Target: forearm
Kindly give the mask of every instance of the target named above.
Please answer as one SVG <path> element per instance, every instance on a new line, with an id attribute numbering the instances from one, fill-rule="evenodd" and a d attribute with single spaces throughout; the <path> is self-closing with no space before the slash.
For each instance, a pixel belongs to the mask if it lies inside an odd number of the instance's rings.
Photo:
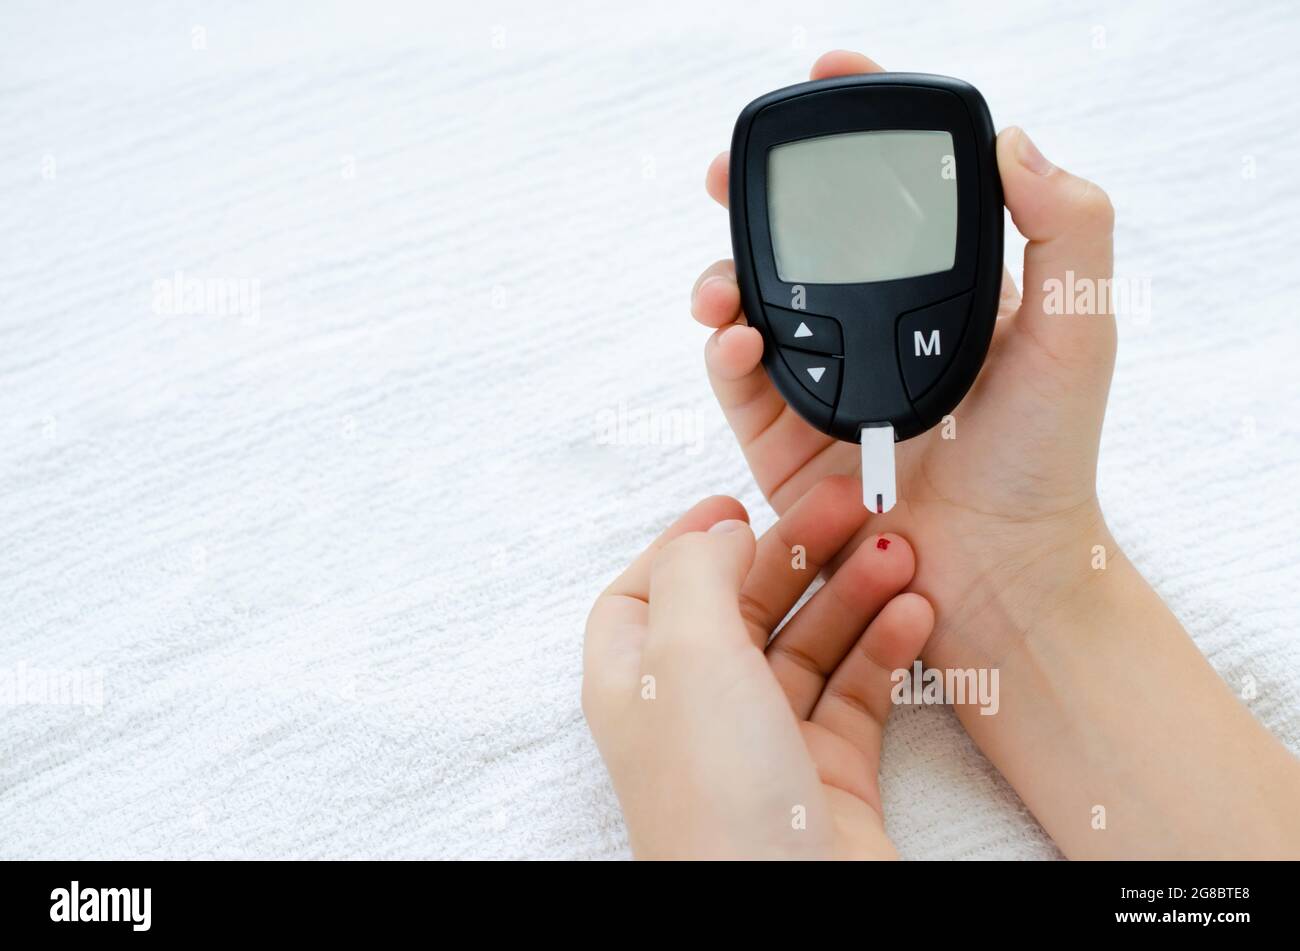
<path id="1" fill-rule="evenodd" d="M 1072 858 L 1203 857 L 1300 857 L 1300 764 L 1250 714 L 1202 656 L 1180 624 L 1135 568 L 1110 545 L 1110 567 L 1087 573 L 1050 606 L 1023 591 L 989 606 L 1007 629 L 1006 651 L 1000 660 L 1000 710 L 983 717 L 977 707 L 958 708 L 958 716 L 1064 852 Z"/>

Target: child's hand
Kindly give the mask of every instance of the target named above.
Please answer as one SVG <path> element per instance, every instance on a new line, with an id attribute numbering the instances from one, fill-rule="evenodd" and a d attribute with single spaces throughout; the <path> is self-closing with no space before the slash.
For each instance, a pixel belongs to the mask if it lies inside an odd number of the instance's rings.
<path id="1" fill-rule="evenodd" d="M 907 541 L 890 534 L 860 546 L 768 644 L 768 638 L 819 572 L 864 523 L 857 482 L 836 477 L 816 486 L 756 543 L 739 502 L 718 496 L 697 504 L 633 563 L 598 599 L 588 620 L 584 659 L 583 707 L 620 799 L 635 856 L 658 858 L 825 857 L 894 858 L 896 853 L 885 835 L 877 779 L 883 726 L 891 708 L 891 671 L 911 665 L 931 631 L 934 614 L 925 598 L 902 591 L 913 575 L 914 559 Z"/>
<path id="2" fill-rule="evenodd" d="M 893 512 L 871 521 L 871 532 L 893 528 L 909 535 L 923 554 L 914 586 L 934 603 L 939 619 L 926 659 L 939 666 L 976 666 L 1002 656 L 1016 632 L 1016 620 L 989 613 L 1003 603 L 1032 606 L 1050 602 L 1090 573 L 1094 545 L 1110 545 L 1094 495 L 1097 451 L 1116 347 L 1115 323 L 1111 314 L 1055 316 L 1045 313 L 1045 283 L 1057 279 L 1076 289 L 1111 278 L 1112 208 L 1105 194 L 1097 187 L 1047 163 L 1020 129 L 1001 133 L 996 149 L 1006 202 L 1018 229 L 1029 238 L 1024 257 L 1024 300 L 1006 274 L 998 325 L 985 369 L 955 413 L 955 438 L 946 438 L 942 426 L 898 446 L 899 504 Z M 693 291 L 692 310 L 698 321 L 720 330 L 707 341 L 706 360 L 712 385 L 761 488 L 780 513 L 819 479 L 833 473 L 855 474 L 860 468 L 859 448 L 817 432 L 788 407 L 760 364 L 763 343 L 758 331 L 744 325 L 732 261 L 722 261 L 707 269 Z M 812 69 L 814 79 L 881 69 L 862 55 L 841 52 L 824 55 Z M 725 153 L 713 162 L 707 175 L 707 191 L 720 202 L 727 203 L 728 163 Z"/>
<path id="3" fill-rule="evenodd" d="M 954 707 L 963 724 L 1067 855 L 1074 857 L 1294 857 L 1300 854 L 1300 763 L 1256 722 L 1216 674 L 1154 591 L 1118 549 L 1106 528 L 1095 495 L 1096 461 L 1116 346 L 1115 320 L 1109 312 L 1113 211 L 1101 189 L 1048 163 L 1019 129 L 1008 129 L 998 137 L 997 157 L 1007 208 L 1025 237 L 1023 301 L 1006 274 L 997 330 L 982 374 L 955 412 L 955 439 L 945 439 L 942 426 L 899 446 L 899 504 L 869 524 L 872 533 L 894 527 L 915 540 L 923 555 L 912 587 L 930 599 L 938 616 L 925 661 L 938 668 L 999 667 L 1001 694 L 997 716 L 985 716 L 971 703 Z M 711 381 L 761 488 L 780 513 L 825 475 L 858 471 L 859 450 L 815 431 L 788 408 L 759 365 L 763 340 L 743 322 L 732 262 L 719 262 L 706 271 L 693 292 L 693 313 L 702 323 L 720 328 L 706 346 Z M 880 69 L 858 54 L 831 53 L 814 65 L 814 79 Z M 728 160 L 723 155 L 708 170 L 708 192 L 726 204 Z M 1071 308 L 1063 316 L 1047 303 L 1057 287 L 1072 289 Z"/>

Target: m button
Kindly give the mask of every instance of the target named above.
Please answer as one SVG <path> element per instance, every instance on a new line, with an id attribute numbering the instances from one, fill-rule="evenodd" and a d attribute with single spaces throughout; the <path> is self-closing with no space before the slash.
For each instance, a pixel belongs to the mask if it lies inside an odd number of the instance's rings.
<path id="1" fill-rule="evenodd" d="M 971 302 L 971 294 L 966 294 L 947 301 L 904 314 L 898 323 L 898 349 L 903 378 L 909 396 L 914 402 L 934 385 L 950 364 L 961 341 Z"/>

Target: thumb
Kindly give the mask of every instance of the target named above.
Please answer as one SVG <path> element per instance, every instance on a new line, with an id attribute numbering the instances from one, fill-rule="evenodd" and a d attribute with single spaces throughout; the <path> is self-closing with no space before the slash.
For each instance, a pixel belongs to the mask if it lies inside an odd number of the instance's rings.
<path id="1" fill-rule="evenodd" d="M 1114 210 L 1103 189 L 1050 163 L 1021 128 L 1004 129 L 997 140 L 997 158 L 1006 204 L 1016 227 L 1027 240 L 1024 255 L 1023 298 L 1016 322 L 1053 356 L 1068 365 L 1088 364 L 1109 377 L 1114 358 L 1116 336 L 1112 303 L 1113 236 Z"/>
<path id="2" fill-rule="evenodd" d="M 678 537 L 660 552 L 652 568 L 650 584 L 650 621 L 646 652 L 663 650 L 697 652 L 703 648 L 752 644 L 739 607 L 739 593 L 753 563 L 756 545 L 754 535 L 746 521 L 726 520 L 716 524 L 707 532 L 693 532 Z"/>

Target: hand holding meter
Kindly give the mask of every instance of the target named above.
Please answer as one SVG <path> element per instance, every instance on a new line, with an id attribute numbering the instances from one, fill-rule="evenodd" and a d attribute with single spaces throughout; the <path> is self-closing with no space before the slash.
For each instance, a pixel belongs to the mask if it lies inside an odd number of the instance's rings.
<path id="1" fill-rule="evenodd" d="M 980 93 L 964 82 L 934 75 L 881 73 L 822 80 L 778 90 L 749 103 L 737 121 L 731 150 L 730 213 L 736 271 L 745 315 L 764 337 L 764 367 L 787 402 L 811 425 L 839 439 L 863 444 L 863 502 L 874 512 L 888 511 L 895 503 L 894 443 L 929 430 L 962 400 L 981 368 L 994 329 L 1002 281 L 1003 207 L 991 117 Z"/>

